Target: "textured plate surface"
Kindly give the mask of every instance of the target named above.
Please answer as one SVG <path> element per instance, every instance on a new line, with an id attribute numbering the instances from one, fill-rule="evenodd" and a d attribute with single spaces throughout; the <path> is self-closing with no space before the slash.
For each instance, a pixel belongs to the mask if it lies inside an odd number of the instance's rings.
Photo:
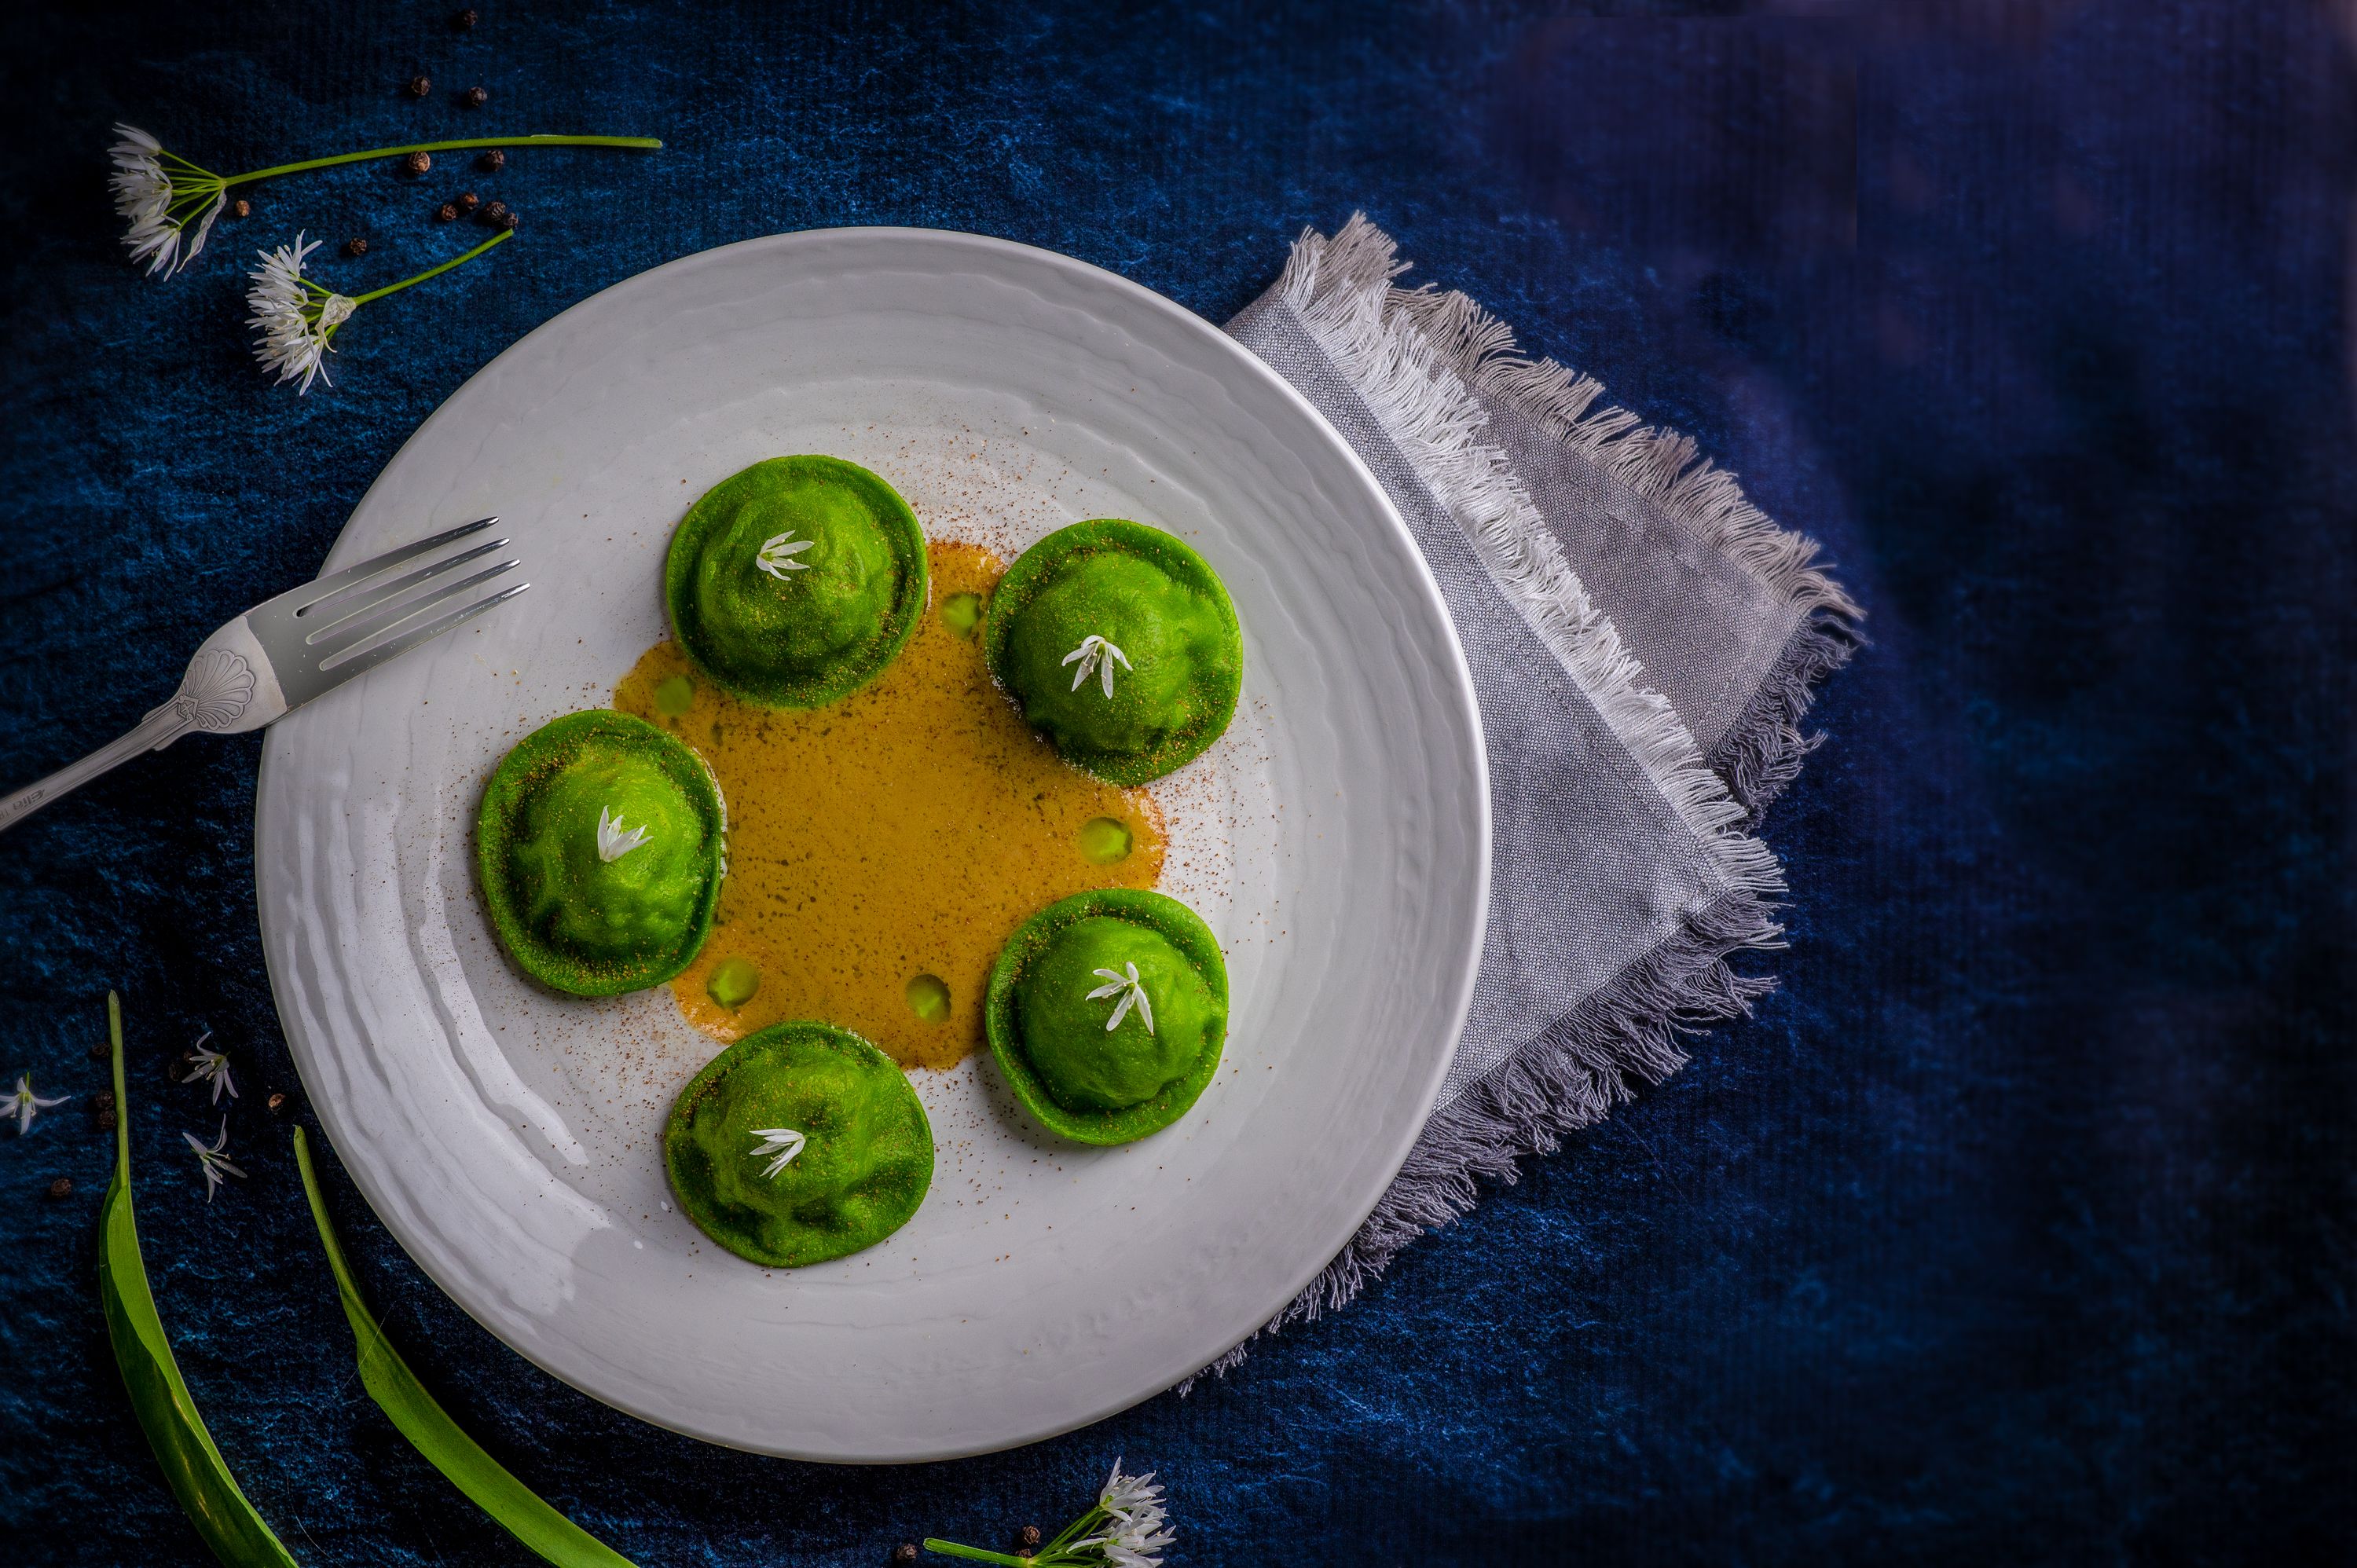
<path id="1" fill-rule="evenodd" d="M 377 1212 L 423 1269 L 495 1335 L 551 1372 L 627 1412 L 706 1440 L 802 1458 L 892 1462 L 961 1455 L 1039 1439 L 1111 1413 L 1192 1373 L 1265 1322 L 1340 1248 L 1399 1167 L 1438 1088 L 1468 1004 L 1487 894 L 1488 802 L 1470 683 L 1439 598 L 1400 521 L 1359 461 L 1287 386 L 1205 322 L 1157 295 L 1086 264 L 1001 241 L 876 228 L 775 236 L 688 257 L 606 290 L 531 334 L 478 373 L 417 431 L 363 499 L 329 556 L 330 569 L 449 523 L 499 512 L 534 586 L 512 605 L 299 711 L 269 731 L 257 806 L 259 908 L 272 981 L 295 1058 L 338 1153 Z M 1188 1119 L 1136 1145 L 1085 1150 L 1039 1133 L 979 1057 L 951 1072 L 914 1074 L 941 1144 L 934 1187 L 911 1223 L 868 1252 L 802 1271 L 764 1271 L 714 1248 L 667 1202 L 658 1138 L 673 1094 L 719 1047 L 682 1022 L 668 989 L 600 1002 L 555 997 L 522 983 L 498 950 L 471 885 L 469 829 L 483 781 L 512 741 L 560 713 L 608 703 L 613 683 L 664 630 L 658 584 L 670 531 L 705 488 L 757 458 L 803 450 L 848 456 L 896 484 L 932 536 L 974 538 L 1006 553 L 1078 517 L 1129 515 L 1188 538 L 1229 584 L 1247 640 L 1244 700 L 1228 737 L 1158 789 L 1172 820 L 1167 889 L 1204 914 L 1229 954 L 1233 1011 L 1224 1067 Z"/>

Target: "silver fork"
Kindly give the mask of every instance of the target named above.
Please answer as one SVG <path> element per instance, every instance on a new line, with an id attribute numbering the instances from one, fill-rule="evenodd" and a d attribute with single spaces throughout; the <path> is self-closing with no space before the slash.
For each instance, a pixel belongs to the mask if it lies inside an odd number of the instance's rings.
<path id="1" fill-rule="evenodd" d="M 404 545 L 269 599 L 218 628 L 193 656 L 176 694 L 119 740 L 0 800 L 0 830 L 5 830 L 47 803 L 145 751 L 161 749 L 189 731 L 226 734 L 257 729 L 346 681 L 437 637 L 527 589 L 529 583 L 515 583 L 480 597 L 468 596 L 521 565 L 512 557 L 457 577 L 460 569 L 507 546 L 507 538 L 493 539 L 410 566 L 447 546 L 470 539 L 500 521 L 490 517 Z"/>

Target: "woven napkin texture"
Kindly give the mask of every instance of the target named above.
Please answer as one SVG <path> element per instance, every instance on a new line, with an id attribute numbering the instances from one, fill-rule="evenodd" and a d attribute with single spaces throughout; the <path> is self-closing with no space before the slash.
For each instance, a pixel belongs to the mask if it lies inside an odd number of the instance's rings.
<path id="1" fill-rule="evenodd" d="M 1694 443 L 1600 403 L 1601 386 L 1551 361 L 1521 358 L 1510 329 L 1461 294 L 1395 286 L 1405 268 L 1388 237 L 1357 215 L 1331 239 L 1305 232 L 1276 284 L 1226 328 L 1308 399 L 1356 450 L 1400 511 L 1440 586 L 1463 645 L 1480 704 L 1493 801 L 1492 893 L 1473 1007 L 1432 1118 L 1394 1183 L 1347 1249 L 1265 1331 L 1345 1304 L 1410 1240 L 1472 1207 L 1480 1176 L 1512 1180 L 1515 1156 L 1543 1151 L 1684 1063 L 1680 1035 L 1744 1012 L 1774 982 L 1729 968 L 1730 953 L 1778 946 L 1781 868 L 1749 827 L 1814 744 L 1799 730 L 1815 682 L 1854 650 L 1857 607 L 1813 563 L 1817 547 L 1759 513 L 1728 473 L 1695 460 Z"/>

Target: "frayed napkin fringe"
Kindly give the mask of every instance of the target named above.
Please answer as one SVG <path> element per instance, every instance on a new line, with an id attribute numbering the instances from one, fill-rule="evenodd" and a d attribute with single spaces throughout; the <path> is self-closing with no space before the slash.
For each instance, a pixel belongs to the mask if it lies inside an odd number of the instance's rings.
<path id="1" fill-rule="evenodd" d="M 1710 753 L 1709 762 L 1757 824 L 1767 808 L 1797 777 L 1806 757 L 1825 739 L 1823 732 L 1804 734 L 1799 726 L 1813 704 L 1818 684 L 1849 661 L 1863 641 L 1851 623 L 1829 614 L 1815 615 L 1796 632 L 1743 713 Z"/>
<path id="2" fill-rule="evenodd" d="M 1566 1135 L 1598 1122 L 1632 1097 L 1639 1084 L 1657 1085 L 1686 1062 L 1679 1036 L 1750 1012 L 1755 1002 L 1776 986 L 1773 978 L 1738 975 L 1725 960 L 1733 950 L 1774 945 L 1777 931 L 1758 897 L 1739 891 L 1724 897 L 1546 1032 L 1538 1041 L 1480 1080 L 1429 1122 L 1394 1180 L 1343 1251 L 1276 1317 L 1177 1388 L 1183 1397 L 1202 1376 L 1223 1376 L 1244 1359 L 1254 1341 L 1344 1305 L 1383 1273 L 1397 1253 L 1420 1236 L 1473 1209 L 1482 1177 L 1511 1185 L 1518 1179 L 1517 1158 L 1555 1152 Z"/>
<path id="3" fill-rule="evenodd" d="M 1839 588 L 1807 567 L 1815 547 L 1773 529 L 1717 469 L 1691 480 L 1692 444 L 1680 448 L 1618 409 L 1587 414 L 1601 386 L 1543 362 L 1510 361 L 1512 332 L 1463 297 L 1392 287 L 1404 267 L 1388 238 L 1358 214 L 1330 241 L 1308 231 L 1297 243 L 1274 295 L 1343 374 L 1443 510 L 1462 527 L 1500 589 L 1554 652 L 1716 861 L 1728 890 L 1534 1042 L 1435 1113 L 1391 1187 L 1340 1254 L 1269 1324 L 1178 1387 L 1183 1396 L 1202 1375 L 1225 1376 L 1256 1338 L 1345 1305 L 1415 1238 L 1470 1210 L 1483 1177 L 1513 1183 L 1519 1156 L 1544 1153 L 1684 1064 L 1680 1036 L 1749 1012 L 1774 980 L 1738 975 L 1726 961 L 1732 951 L 1781 945 L 1769 898 L 1782 890 L 1781 870 L 1767 846 L 1743 830 L 1749 812 L 1708 766 L 1669 702 L 1640 684 L 1643 671 L 1592 602 L 1501 447 L 1484 439 L 1489 422 L 1465 374 L 1503 376 L 1517 362 L 1526 381 L 1551 388 L 1550 409 L 1593 450 L 1636 474 L 1746 548 L 1828 617 L 1856 613 Z M 1747 763 L 1758 779 L 1797 767 L 1810 742 L 1769 734 L 1782 719 L 1754 725 Z M 1785 542 L 1768 549 L 1760 527 Z"/>
<path id="4" fill-rule="evenodd" d="M 1799 612 L 1804 624 L 1738 720 L 1714 746 L 1707 760 L 1751 819 L 1791 783 L 1819 738 L 1800 730 L 1819 681 L 1846 661 L 1858 644 L 1863 609 L 1817 564 L 1821 546 L 1806 534 L 1783 528 L 1749 499 L 1736 475 L 1698 456 L 1695 440 L 1617 406 L 1597 406 L 1605 391 L 1601 381 L 1546 359 L 1522 356 L 1511 328 L 1464 294 L 1426 285 L 1412 290 L 1389 286 L 1408 266 L 1396 259 L 1394 242 L 1359 213 L 1326 245 L 1325 270 L 1342 273 L 1351 289 L 1383 285 L 1388 295 L 1383 312 L 1410 320 L 1438 360 L 1478 395 L 1513 403 L 1573 455 L 1657 506 Z"/>
<path id="5" fill-rule="evenodd" d="M 1750 814 L 1711 770 L 1667 698 L 1641 685 L 1642 667 L 1625 649 L 1612 622 L 1596 607 L 1501 448 L 1484 439 L 1489 419 L 1455 367 L 1468 360 L 1430 337 L 1413 305 L 1437 297 L 1389 286 L 1403 267 L 1388 237 L 1356 213 L 1331 242 L 1308 231 L 1295 244 L 1276 295 L 1345 377 L 1446 512 L 1458 522 L 1507 600 L 1556 655 L 1661 792 L 1701 839 L 1725 882 L 1763 896 L 1782 892 L 1781 871 L 1768 846 L 1742 830 Z M 1465 308 L 1447 313 L 1458 337 L 1512 343 L 1504 327 L 1457 295 Z"/>

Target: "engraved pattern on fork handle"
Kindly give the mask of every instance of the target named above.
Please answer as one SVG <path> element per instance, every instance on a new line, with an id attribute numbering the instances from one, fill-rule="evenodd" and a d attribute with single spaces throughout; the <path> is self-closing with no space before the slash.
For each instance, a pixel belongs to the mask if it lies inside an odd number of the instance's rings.
<path id="1" fill-rule="evenodd" d="M 216 648 L 202 650 L 192 660 L 178 693 L 167 705 L 188 716 L 189 727 L 216 732 L 242 717 L 251 704 L 257 682 L 256 674 L 244 657 L 232 650 Z"/>
<path id="2" fill-rule="evenodd" d="M 246 660 L 233 651 L 215 649 L 201 652 L 191 663 L 173 698 L 149 712 L 130 732 L 70 765 L 0 800 L 0 832 L 6 829 L 44 805 L 142 753 L 160 749 L 192 729 L 216 730 L 240 718 L 251 704 L 257 676 Z"/>

